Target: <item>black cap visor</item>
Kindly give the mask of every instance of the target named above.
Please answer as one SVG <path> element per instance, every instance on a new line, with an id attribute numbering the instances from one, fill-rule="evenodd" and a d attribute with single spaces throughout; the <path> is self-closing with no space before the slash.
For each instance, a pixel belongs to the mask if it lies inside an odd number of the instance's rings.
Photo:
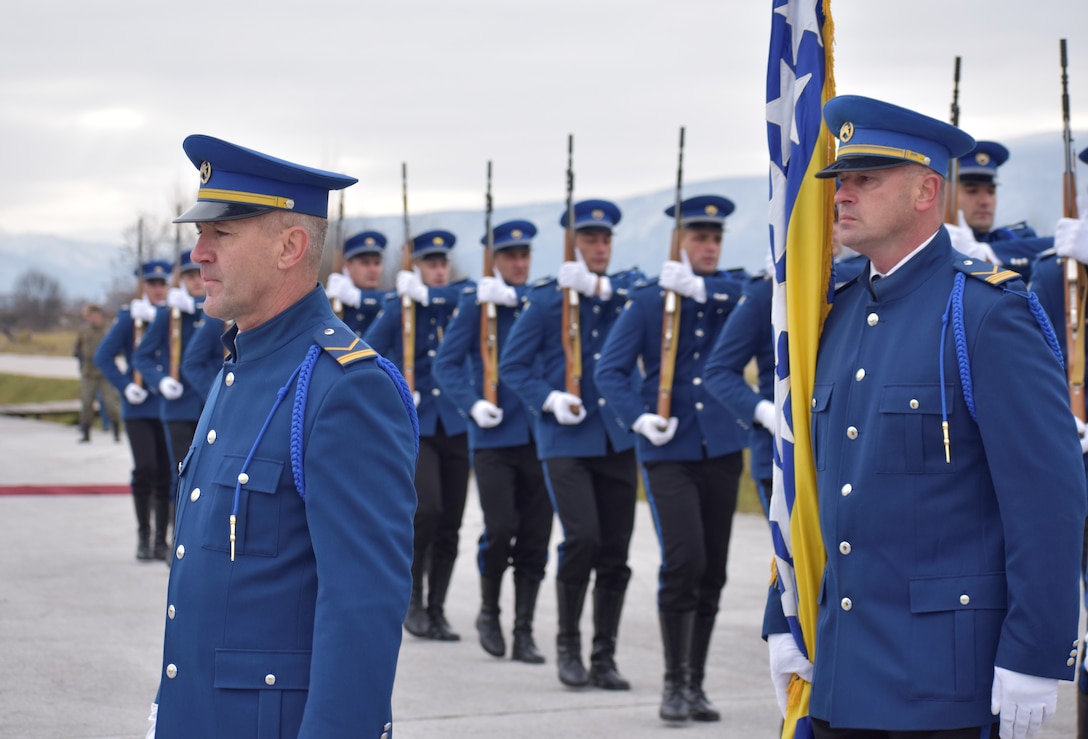
<path id="1" fill-rule="evenodd" d="M 910 163 L 908 160 L 877 156 L 856 156 L 841 158 L 813 175 L 817 178 L 829 178 L 836 177 L 839 173 L 847 171 L 862 171 L 886 169 L 902 166 Z"/>
<path id="2" fill-rule="evenodd" d="M 199 201 L 172 221 L 175 223 L 197 223 L 236 220 L 256 216 L 276 209 L 266 206 L 228 202 L 210 201 Z"/>

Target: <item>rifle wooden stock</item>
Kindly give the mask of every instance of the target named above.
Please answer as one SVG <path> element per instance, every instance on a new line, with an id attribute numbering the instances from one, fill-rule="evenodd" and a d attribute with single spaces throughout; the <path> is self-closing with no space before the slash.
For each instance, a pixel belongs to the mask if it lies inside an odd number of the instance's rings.
<path id="1" fill-rule="evenodd" d="M 958 225 L 958 171 L 959 167 L 958 158 L 950 158 L 949 167 L 947 178 L 944 222 Z M 950 121 L 952 125 L 958 127 L 960 110 L 958 100 L 960 76 L 961 57 L 956 55 L 954 70 L 954 85 Z"/>
<path id="2" fill-rule="evenodd" d="M 1064 266 L 1065 318 L 1068 384 L 1071 412 L 1082 421 L 1086 420 L 1084 389 L 1085 365 L 1085 312 L 1088 301 L 1088 274 L 1084 265 L 1066 256 Z M 1063 217 L 1077 218 L 1075 162 L 1070 125 L 1066 39 L 1060 39 L 1060 57 L 1062 90 L 1063 142 L 1065 158 L 1065 168 L 1063 176 Z"/>
<path id="3" fill-rule="evenodd" d="M 491 302 L 481 303 L 480 318 L 480 350 L 483 373 L 483 385 L 484 399 L 493 404 L 498 405 L 498 356 L 497 333 L 497 313 L 495 304 Z M 483 262 L 483 276 L 493 276 L 494 237 L 492 227 L 492 206 L 491 183 L 492 164 L 488 160 L 487 169 L 487 180 L 485 228 L 486 240 Z"/>
<path id="4" fill-rule="evenodd" d="M 182 320 L 180 308 L 172 307 L 170 313 L 169 375 L 175 380 L 180 381 L 180 365 L 182 349 Z M 181 279 L 181 224 L 175 224 L 175 248 L 174 271 L 172 279 L 172 286 L 176 288 L 180 287 Z M 177 205 L 177 216 L 181 216 L 181 204 Z"/>
<path id="5" fill-rule="evenodd" d="M 135 295 L 137 300 L 143 297 L 144 290 L 143 267 L 143 218 L 138 219 L 137 248 L 137 285 Z M 133 317 L 133 350 L 137 348 L 143 337 L 145 327 L 143 320 Z M 132 382 L 140 387 L 143 383 L 142 375 L 133 367 L 132 374 Z"/>
<path id="6" fill-rule="evenodd" d="M 333 257 L 332 272 L 339 273 L 343 271 L 344 265 L 344 252 L 343 225 L 345 205 L 344 196 L 344 189 L 339 190 L 339 204 L 338 219 L 335 232 L 335 249 Z M 330 298 L 330 306 L 337 317 L 343 318 L 343 306 L 342 301 L 338 298 Z"/>
<path id="7" fill-rule="evenodd" d="M 565 358 L 565 392 L 581 398 L 580 383 L 582 375 L 582 354 L 580 332 L 580 300 L 577 290 L 565 287 L 562 304 L 562 346 Z M 575 231 L 573 193 L 574 182 L 573 165 L 573 134 L 568 135 L 567 201 L 567 221 L 564 243 L 564 261 L 572 262 L 576 260 L 574 237 Z"/>
<path id="8" fill-rule="evenodd" d="M 410 391 L 415 392 L 415 359 L 416 317 L 415 302 L 405 294 L 401 300 L 402 373 Z M 413 270 L 412 247 L 409 224 L 407 193 L 407 182 L 406 163 L 402 163 L 402 193 L 404 232 L 404 244 L 402 250 L 402 270 L 409 271 Z"/>
<path id="9" fill-rule="evenodd" d="M 657 414 L 667 420 L 671 414 L 671 400 L 676 366 L 681 310 L 681 298 L 674 290 L 667 290 L 665 294 L 662 330 L 659 375 L 659 385 L 657 399 Z M 680 128 L 679 152 L 675 201 L 675 216 L 676 222 L 669 254 L 669 259 L 673 261 L 681 261 L 681 244 L 683 229 L 683 221 L 681 209 L 682 197 L 682 174 L 684 139 L 684 127 Z"/>

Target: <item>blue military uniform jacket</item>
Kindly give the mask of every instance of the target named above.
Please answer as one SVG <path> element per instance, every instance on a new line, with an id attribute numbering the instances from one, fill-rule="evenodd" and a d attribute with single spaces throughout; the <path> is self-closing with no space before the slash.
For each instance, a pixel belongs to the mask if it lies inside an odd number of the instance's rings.
<path id="1" fill-rule="evenodd" d="M 480 349 L 481 306 L 477 303 L 475 288 L 464 290 L 454 317 L 449 324 L 434 363 L 433 372 L 445 396 L 453 402 L 466 421 L 470 449 L 515 447 L 531 443 L 533 439 L 530 417 L 521 398 L 499 377 L 498 404 L 503 411 L 503 420 L 497 427 L 486 429 L 480 428 L 469 416 L 473 404 L 483 398 L 483 366 Z M 515 307 L 496 305 L 497 342 L 500 352 L 515 321 L 520 315 L 528 290 L 527 286 L 515 286 L 520 303 Z"/>
<path id="2" fill-rule="evenodd" d="M 436 435 L 439 418 L 446 436 L 466 433 L 466 421 L 453 402 L 443 395 L 432 371 L 433 363 L 447 326 L 453 314 L 462 291 L 475 285 L 469 280 L 445 286 L 429 288 L 429 305 L 416 304 L 415 390 L 420 393 L 420 404 L 418 408 L 420 436 Z M 394 292 L 386 301 L 381 312 L 364 337 L 366 342 L 377 351 L 397 364 L 398 368 L 403 369 L 403 355 L 401 331 L 401 299 Z"/>
<path id="3" fill-rule="evenodd" d="M 827 561 L 820 592 L 811 714 L 836 726 L 920 730 L 989 725 L 993 666 L 1042 677 L 1071 679 L 1077 650 L 1080 548 L 1086 504 L 1083 464 L 1061 370 L 1030 310 L 1021 283 L 1006 271 L 955 252 L 943 227 L 929 244 L 902 267 L 871 286 L 867 275 L 839 290 L 822 333 L 813 392 L 811 430 L 817 480 L 820 525 Z M 957 274 L 964 274 L 964 355 L 969 359 L 977 422 L 968 411 L 952 327 L 945 337 L 941 377 L 942 318 Z M 946 462 L 941 427 L 941 396 L 947 403 L 951 460 Z"/>
<path id="4" fill-rule="evenodd" d="M 149 326 L 143 339 L 133 354 L 134 365 L 144 378 L 146 388 L 154 395 L 159 395 L 158 384 L 170 373 L 171 308 L 164 306 L 158 308 L 155 321 Z M 160 419 L 164 422 L 177 421 L 195 421 L 199 418 L 205 397 L 191 387 L 181 369 L 179 360 L 179 379 L 184 388 L 181 397 L 174 400 L 160 399 Z M 181 313 L 181 344 L 183 351 L 190 341 L 196 329 L 203 324 L 203 298 L 195 298 L 196 310 L 193 314 Z"/>
<path id="5" fill-rule="evenodd" d="M 774 349 L 771 316 L 773 280 L 769 275 L 760 275 L 752 278 L 746 286 L 744 294 L 729 316 L 720 332 L 707 360 L 703 375 L 705 389 L 746 426 L 751 428 L 749 463 L 752 477 L 758 480 L 770 479 L 773 474 L 773 429 L 769 431 L 752 423 L 755 408 L 760 400 L 774 401 Z M 758 390 L 752 388 L 745 379 L 744 371 L 752 357 L 755 357 L 758 373 Z"/>
<path id="6" fill-rule="evenodd" d="M 156 737 L 160 739 L 243 739 L 247 737 L 362 737 L 374 739 L 391 734 L 391 694 L 403 619 L 409 599 L 415 493 L 413 483 L 417 440 L 412 421 L 412 404 L 373 352 L 334 316 L 320 287 L 272 320 L 239 335 L 235 326 L 224 336 L 232 355 L 217 378 L 181 471 L 173 564 L 170 573 Z M 287 382 L 314 347 L 316 354 L 304 409 L 292 420 L 299 381 Z M 228 521 L 238 498 L 236 556 L 231 562 Z M 362 440 L 356 453 L 344 453 L 345 437 Z M 282 404 L 275 405 L 280 388 L 287 387 Z M 260 429 L 276 406 L 263 437 Z"/>
<path id="7" fill-rule="evenodd" d="M 1053 237 L 1039 237 L 1034 230 L 1023 221 L 1009 226 L 1001 227 L 987 233 L 975 234 L 977 240 L 989 244 L 1004 267 L 1017 271 L 1022 275 L 1025 282 L 1030 282 L 1032 278 L 1032 266 L 1039 253 L 1052 248 L 1054 244 Z"/>
<path id="8" fill-rule="evenodd" d="M 701 304 L 690 298 L 681 298 L 679 331 L 670 414 L 678 419 L 677 432 L 667 445 L 655 446 L 640 434 L 636 436 L 639 461 L 697 461 L 738 452 L 748 444 L 748 429 L 716 399 L 708 393 L 703 381 L 704 368 L 718 334 L 743 292 L 744 280 L 735 275 L 720 272 L 705 278 L 707 301 Z M 609 334 L 595 369 L 596 387 L 628 429 L 642 413 L 656 413 L 660 375 L 662 331 L 665 291 L 654 279 L 646 286 L 635 290 Z M 638 366 L 640 357 L 643 378 L 632 377 L 632 368 Z"/>
<path id="9" fill-rule="evenodd" d="M 223 320 L 204 315 L 201 325 L 195 328 L 187 343 L 183 345 L 181 368 L 181 373 L 185 380 L 186 385 L 199 395 L 202 403 L 206 400 L 215 379 L 223 365 L 225 353 L 221 338 L 226 328 Z"/>
<path id="10" fill-rule="evenodd" d="M 614 451 L 624 451 L 634 447 L 635 439 L 629 428 L 599 393 L 594 377 L 594 370 L 610 330 L 622 310 L 630 289 L 642 282 L 644 276 L 636 268 L 609 276 L 614 291 L 609 300 L 580 295 L 579 313 L 582 360 L 581 396 L 586 413 L 584 420 L 576 425 L 563 426 L 556 421 L 554 415 L 541 410 L 550 391 L 565 389 L 565 361 L 561 340 L 563 290 L 554 279 L 539 280 L 529 292 L 529 302 L 508 336 L 504 347 L 500 347 L 500 378 L 522 398 L 536 423 L 538 457 L 543 460 L 561 457 L 598 457 L 607 455 L 609 444 Z"/>
<path id="11" fill-rule="evenodd" d="M 396 297 L 395 292 L 373 289 L 360 289 L 360 305 L 357 307 L 343 306 L 343 320 L 359 337 L 363 337 L 380 312 L 387 299 Z"/>
<path id="12" fill-rule="evenodd" d="M 119 391 L 121 398 L 123 419 L 159 419 L 161 399 L 145 379 L 141 384 L 150 393 L 145 401 L 136 405 L 129 403 L 124 393 L 126 386 L 133 381 L 134 324 L 129 307 L 121 307 L 113 324 L 104 337 L 94 355 L 94 361 L 106 379 Z M 126 370 L 123 372 L 117 367 L 116 358 L 119 354 L 124 357 Z M 151 327 L 145 326 L 145 332 Z"/>

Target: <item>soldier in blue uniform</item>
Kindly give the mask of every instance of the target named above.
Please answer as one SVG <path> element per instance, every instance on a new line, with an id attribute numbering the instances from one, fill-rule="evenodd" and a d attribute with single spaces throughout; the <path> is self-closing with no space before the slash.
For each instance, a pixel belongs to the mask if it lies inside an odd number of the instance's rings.
<path id="1" fill-rule="evenodd" d="M 598 389 L 612 411 L 637 435 L 637 454 L 661 549 L 658 597 L 658 612 L 665 659 L 664 689 L 659 714 L 665 721 L 717 721 L 721 715 L 706 698 L 702 685 L 708 648 L 726 576 L 726 560 L 748 433 L 731 413 L 706 391 L 702 374 L 715 339 L 741 295 L 747 276 L 718 270 L 725 220 L 735 205 L 723 196 L 701 195 L 682 201 L 679 214 L 674 204 L 665 210 L 681 230 L 680 261 L 666 261 L 659 278 L 634 291 L 605 341 L 594 375 Z M 668 291 L 675 292 L 680 315 L 669 418 L 658 416 L 663 320 Z M 641 376 L 631 374 L 634 366 L 641 366 Z"/>
<path id="2" fill-rule="evenodd" d="M 617 206 L 605 200 L 587 200 L 574 205 L 576 261 L 562 263 L 557 279 L 540 280 L 529 292 L 529 303 L 510 332 L 500 359 L 500 377 L 522 398 L 535 422 L 537 453 L 543 464 L 548 490 L 564 533 L 558 549 L 557 586 L 558 614 L 557 652 L 559 680 L 566 685 L 576 687 L 592 684 L 608 690 L 629 690 L 630 684 L 619 673 L 614 659 L 620 618 L 630 571 L 627 560 L 634 519 L 637 489 L 634 435 L 599 393 L 593 376 L 604 343 L 631 289 L 643 276 L 636 268 L 607 276 L 612 247 L 612 230 L 622 216 Z M 579 397 L 558 388 L 566 387 L 564 354 L 560 339 L 565 287 L 581 294 L 578 313 L 582 368 Z M 590 577 L 594 572 L 594 636 L 588 675 L 582 661 L 580 620 Z M 566 211 L 559 221 L 566 228 Z"/>
<path id="3" fill-rule="evenodd" d="M 188 342 L 183 345 L 182 350 L 181 372 L 189 388 L 200 397 L 201 403 L 205 402 L 225 359 L 225 350 L 220 338 L 226 329 L 226 321 L 204 314 L 199 326 L 195 326 Z"/>
<path id="4" fill-rule="evenodd" d="M 345 274 L 334 272 L 329 275 L 325 293 L 332 299 L 339 299 L 344 306 L 343 320 L 360 337 L 364 336 L 382 308 L 383 303 L 390 295 L 389 291 L 379 289 L 382 276 L 382 262 L 387 239 L 381 232 L 367 230 L 350 237 L 344 244 L 344 254 Z"/>
<path id="5" fill-rule="evenodd" d="M 193 447 L 181 467 L 175 546 L 167 596 L 162 674 L 154 713 L 156 739 L 204 737 L 392 737 L 391 694 L 409 589 L 416 440 L 414 407 L 401 375 L 334 315 L 318 278 L 327 224 L 328 192 L 355 183 L 353 178 L 297 165 L 210 137 L 197 135 L 185 138 L 184 151 L 201 172 L 197 203 L 176 220 L 195 223 L 200 235 L 192 253 L 207 283 L 206 313 L 235 322 L 222 338 L 230 355 L 216 379 L 199 422 Z M 344 454 L 344 436 L 364 440 L 368 453 Z"/>
<path id="6" fill-rule="evenodd" d="M 839 139 L 837 160 L 819 175 L 836 178 L 842 242 L 870 258 L 870 271 L 838 292 L 822 331 L 814 381 L 811 427 L 823 552 L 810 712 L 815 737 L 898 736 L 898 732 L 925 731 L 932 737 L 995 736 L 1024 737 L 1054 714 L 1059 680 L 1071 678 L 1077 652 L 1078 568 L 1086 503 L 1084 469 L 1061 366 L 1046 337 L 1048 322 L 1015 273 L 957 253 L 943 227 L 944 176 L 949 158 L 967 153 L 975 143 L 966 133 L 940 121 L 870 98 L 843 95 L 826 103 L 823 117 Z M 782 694 L 792 672 L 807 672 L 807 660 L 788 631 L 777 592 L 772 588 L 764 627 L 770 645 L 772 678 Z M 795 565 L 808 566 L 805 549 L 794 549 Z M 1024 378 L 1031 378 L 1032 393 L 1020 392 Z"/>
<path id="7" fill-rule="evenodd" d="M 497 225 L 493 231 L 493 275 L 484 275 L 476 289 L 466 289 L 436 357 L 433 371 L 444 393 L 470 421 L 466 427 L 484 522 L 477 555 L 481 587 L 481 608 L 476 624 L 482 649 L 495 656 L 505 655 L 505 642 L 499 620 L 499 600 L 504 572 L 512 565 L 515 591 L 515 617 L 511 658 L 533 664 L 545 662 L 533 639 L 532 626 L 539 587 L 545 573 L 553 515 L 539 460 L 536 455 L 531 418 L 522 401 L 500 376 L 497 388 L 497 404 L 485 399 L 483 361 L 481 355 L 481 312 L 494 309 L 496 350 L 501 352 L 513 324 L 520 315 L 528 288 L 531 241 L 538 231 L 530 221 L 514 220 Z"/>
<path id="8" fill-rule="evenodd" d="M 160 417 L 160 396 L 149 393 L 147 380 L 134 375 L 134 352 L 139 334 L 154 324 L 157 308 L 165 301 L 168 291 L 167 281 L 173 265 L 163 260 L 152 260 L 141 265 L 140 272 L 144 287 L 144 294 L 119 311 L 115 321 L 95 352 L 94 361 L 105 377 L 122 395 L 122 412 L 134 464 L 131 476 L 131 485 L 138 529 L 136 559 L 145 561 L 166 556 L 166 538 L 169 527 L 172 471 L 165 432 Z M 116 361 L 117 356 L 123 356 L 125 372 L 119 368 Z M 154 510 L 154 530 L 152 534 L 152 510 Z"/>
<path id="9" fill-rule="evenodd" d="M 962 223 L 948 229 L 953 237 L 953 247 L 973 256 L 971 240 L 988 245 L 1000 265 L 1019 272 L 1026 283 L 1030 281 L 1032 264 L 1038 253 L 1053 247 L 1053 237 L 1041 237 L 1025 222 L 995 228 L 995 213 L 997 205 L 997 169 L 1009 159 L 1008 149 L 999 143 L 990 141 L 978 141 L 972 150 L 958 159 L 958 182 L 956 198 L 957 207 L 962 213 Z"/>
<path id="10" fill-rule="evenodd" d="M 172 478 L 171 495 L 176 494 L 177 467 L 188 452 L 204 403 L 204 396 L 195 391 L 181 370 L 180 356 L 177 380 L 171 374 L 170 342 L 173 331 L 173 311 L 177 311 L 180 331 L 180 347 L 183 352 L 194 332 L 203 322 L 204 283 L 200 275 L 200 265 L 192 261 L 190 250 L 181 254 L 179 269 L 183 287 L 169 288 L 166 305 L 159 308 L 155 320 L 150 326 L 133 356 L 133 363 L 153 393 L 160 397 L 160 418 L 166 431 Z M 165 542 L 155 538 L 153 556 L 157 559 L 167 559 Z"/>
<path id="11" fill-rule="evenodd" d="M 459 532 L 467 495 L 469 464 L 465 419 L 451 400 L 443 394 L 433 375 L 433 361 L 462 292 L 473 285 L 468 280 L 449 284 L 449 251 L 455 245 L 455 236 L 448 231 L 436 230 L 420 234 L 413 239 L 413 271 L 401 270 L 397 276 L 397 294 L 386 299 L 383 309 L 364 337 L 374 349 L 402 364 L 401 299 L 406 295 L 415 303 L 415 401 L 418 407 L 420 431 L 420 450 L 415 476 L 418 505 L 415 515 L 411 598 L 404 625 L 411 635 L 443 641 L 460 640 L 445 617 L 444 606 L 458 549 Z M 426 607 L 423 594 L 426 579 Z"/>

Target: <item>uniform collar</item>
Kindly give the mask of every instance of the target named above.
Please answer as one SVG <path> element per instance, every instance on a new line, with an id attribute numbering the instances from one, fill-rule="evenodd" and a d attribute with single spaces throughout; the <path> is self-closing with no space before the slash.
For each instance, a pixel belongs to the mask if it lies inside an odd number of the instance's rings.
<path id="1" fill-rule="evenodd" d="M 234 362 L 241 362 L 241 353 L 245 354 L 244 361 L 250 361 L 263 358 L 312 330 L 315 325 L 333 316 L 327 296 L 318 285 L 311 292 L 282 312 L 254 329 L 239 333 L 236 323 L 225 333 L 222 339 L 224 345 L 231 354 Z"/>
<path id="2" fill-rule="evenodd" d="M 951 243 L 947 231 L 942 228 L 937 233 L 910 255 L 898 264 L 878 281 L 865 280 L 872 300 L 883 301 L 894 300 L 912 292 L 937 272 L 938 265 L 947 262 L 951 256 Z"/>

